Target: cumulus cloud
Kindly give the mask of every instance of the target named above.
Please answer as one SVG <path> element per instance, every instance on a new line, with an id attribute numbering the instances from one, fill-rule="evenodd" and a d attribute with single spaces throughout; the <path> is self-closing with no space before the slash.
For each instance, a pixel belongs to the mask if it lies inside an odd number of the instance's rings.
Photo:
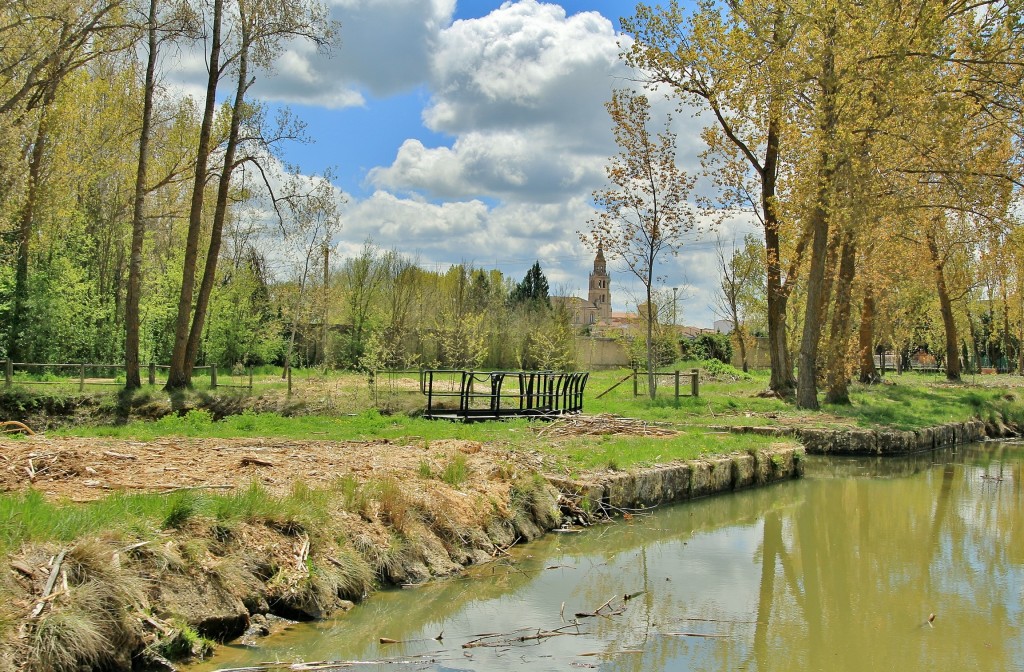
<path id="1" fill-rule="evenodd" d="M 524 0 L 506 4 L 483 18 L 458 21 L 440 33 L 432 64 L 431 85 L 432 97 L 422 116 L 428 128 L 456 137 L 452 146 L 428 148 L 414 139 L 403 144 L 392 165 L 371 170 L 367 180 L 376 187 L 397 191 L 417 191 L 433 198 L 464 198 L 477 194 L 514 202 L 554 203 L 571 195 L 588 194 L 603 181 L 605 159 L 614 148 L 604 105 L 612 89 L 625 83 L 627 72 L 619 60 L 619 39 L 608 19 L 593 11 L 567 16 L 562 6 Z"/>

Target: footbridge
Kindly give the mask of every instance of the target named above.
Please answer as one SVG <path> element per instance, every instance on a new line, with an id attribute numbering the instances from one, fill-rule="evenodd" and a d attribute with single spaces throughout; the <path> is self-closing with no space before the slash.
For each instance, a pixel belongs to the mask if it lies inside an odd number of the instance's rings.
<path id="1" fill-rule="evenodd" d="M 420 392 L 427 397 L 426 418 L 459 421 L 475 421 L 525 417 L 547 418 L 582 412 L 584 389 L 590 372 L 516 371 L 480 371 L 452 369 L 426 369 L 420 373 Z"/>

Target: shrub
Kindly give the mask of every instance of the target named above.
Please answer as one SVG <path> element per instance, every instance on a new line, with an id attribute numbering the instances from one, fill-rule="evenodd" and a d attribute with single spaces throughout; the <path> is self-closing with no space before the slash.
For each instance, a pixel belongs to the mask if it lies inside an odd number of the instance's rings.
<path id="1" fill-rule="evenodd" d="M 728 365 L 732 358 L 732 343 L 730 338 L 727 334 L 705 333 L 692 340 L 684 340 L 680 342 L 684 359 L 699 360 L 717 360 Z"/>

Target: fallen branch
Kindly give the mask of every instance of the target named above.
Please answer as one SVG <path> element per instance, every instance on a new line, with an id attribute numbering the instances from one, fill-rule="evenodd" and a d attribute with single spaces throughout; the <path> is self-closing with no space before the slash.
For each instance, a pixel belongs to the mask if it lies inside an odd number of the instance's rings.
<path id="1" fill-rule="evenodd" d="M 3 433 L 10 433 L 21 432 L 28 435 L 37 435 L 34 431 L 25 424 L 18 421 L 4 421 L 0 423 L 0 428 L 2 428 Z"/>
<path id="2" fill-rule="evenodd" d="M 539 641 L 549 638 L 560 636 L 578 636 L 584 634 L 579 629 L 579 624 L 574 622 L 553 630 L 537 629 L 534 634 L 517 636 L 513 633 L 493 633 L 480 636 L 462 645 L 463 649 L 486 647 L 496 648 L 535 641 Z M 574 632 L 566 631 L 571 628 L 575 628 Z"/>
<path id="3" fill-rule="evenodd" d="M 136 460 L 139 458 L 135 455 L 113 452 L 115 451 L 105 450 L 102 454 L 119 459 L 132 460 Z"/>
<path id="4" fill-rule="evenodd" d="M 55 559 L 52 567 L 41 598 L 31 613 L 29 619 L 35 619 L 40 615 L 48 602 L 61 569 L 62 564 L 67 551 L 62 549 Z"/>
<path id="5" fill-rule="evenodd" d="M 574 616 L 577 618 L 586 618 L 602 616 L 618 615 L 624 612 L 624 608 L 612 609 L 606 613 L 601 613 L 603 609 L 609 607 L 616 596 L 614 596 L 608 600 L 592 612 L 577 612 Z"/>
<path id="6" fill-rule="evenodd" d="M 731 635 L 701 633 L 683 632 L 670 632 L 668 633 L 662 633 L 668 636 L 692 637 L 705 638 L 729 638 Z"/>
<path id="7" fill-rule="evenodd" d="M 254 466 L 271 467 L 275 466 L 273 462 L 252 456 L 243 456 L 240 460 L 240 466 Z"/>

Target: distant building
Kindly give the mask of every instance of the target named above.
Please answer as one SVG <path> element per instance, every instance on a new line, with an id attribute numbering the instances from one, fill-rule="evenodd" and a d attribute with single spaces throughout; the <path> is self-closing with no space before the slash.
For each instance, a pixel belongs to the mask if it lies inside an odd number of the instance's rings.
<path id="1" fill-rule="evenodd" d="M 610 278 L 608 274 L 602 246 L 599 242 L 598 250 L 594 262 L 594 269 L 589 278 L 589 289 L 588 296 L 589 302 L 596 308 L 596 321 L 607 320 L 611 318 L 611 307 Z"/>
<path id="2" fill-rule="evenodd" d="M 724 334 L 730 334 L 734 328 L 733 322 L 731 320 L 723 319 L 713 321 L 713 328 L 715 333 Z"/>
<path id="3" fill-rule="evenodd" d="M 592 271 L 589 277 L 588 299 L 572 296 L 550 296 L 553 307 L 563 310 L 569 315 L 571 324 L 576 327 L 581 328 L 600 325 L 608 325 L 612 319 L 610 283 L 606 262 L 603 252 L 603 247 L 599 244 Z"/>

